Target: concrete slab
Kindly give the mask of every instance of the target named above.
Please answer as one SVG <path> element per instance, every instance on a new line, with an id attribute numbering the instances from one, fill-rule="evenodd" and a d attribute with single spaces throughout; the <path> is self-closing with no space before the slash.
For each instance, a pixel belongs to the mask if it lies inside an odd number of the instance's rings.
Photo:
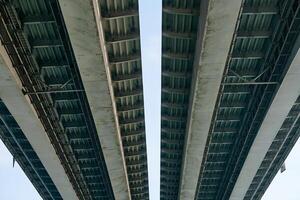
<path id="1" fill-rule="evenodd" d="M 209 130 L 218 93 L 231 43 L 242 1 L 243 0 L 233 0 L 229 1 L 219 0 L 209 0 L 201 2 L 201 6 L 198 31 L 197 47 L 195 55 L 194 68 L 192 87 L 191 101 L 189 110 L 187 135 L 185 145 L 181 181 L 179 194 L 181 199 L 194 199 L 196 193 L 197 185 L 201 164 Z"/>
<path id="2" fill-rule="evenodd" d="M 98 8 L 98 2 L 93 0 L 59 0 L 61 8 L 69 35 L 78 65 L 83 83 L 87 96 L 96 127 L 103 152 L 114 194 L 116 199 L 121 200 L 130 200 L 129 187 L 125 162 L 125 158 L 122 149 L 122 142 L 118 125 L 116 109 L 114 101 L 112 98 L 113 90 L 109 72 L 108 69 L 108 61 L 106 57 L 105 50 L 103 34 L 98 29 L 101 24 L 100 15 Z"/>

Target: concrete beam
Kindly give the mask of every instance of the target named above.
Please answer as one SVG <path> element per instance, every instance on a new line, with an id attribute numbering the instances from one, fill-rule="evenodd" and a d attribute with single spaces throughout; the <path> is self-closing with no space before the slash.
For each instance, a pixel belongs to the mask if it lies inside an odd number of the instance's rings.
<path id="1" fill-rule="evenodd" d="M 163 12 L 170 14 L 185 15 L 197 15 L 199 14 L 198 10 L 194 9 L 192 9 L 186 8 L 188 9 L 180 8 L 181 9 L 177 8 L 168 6 L 164 6 L 163 8 Z"/>
<path id="2" fill-rule="evenodd" d="M 108 36 L 106 37 L 106 41 L 108 44 L 112 44 L 120 42 L 130 41 L 132 40 L 136 40 L 140 39 L 140 36 L 138 32 L 131 32 L 133 33 L 129 33 L 124 35 L 119 36 L 121 35 Z"/>
<path id="3" fill-rule="evenodd" d="M 197 48 L 195 54 L 193 79 L 192 80 L 192 92 L 190 98 L 190 105 L 188 119 L 186 139 L 184 150 L 180 188 L 179 194 L 181 199 L 195 199 L 199 174 L 204 151 L 216 101 L 226 62 L 239 13 L 241 6 L 242 0 L 222 1 L 224 0 L 206 0 L 201 3 L 200 17 L 198 29 L 198 37 L 196 45 Z"/>
<path id="4" fill-rule="evenodd" d="M 272 32 L 270 31 L 238 31 L 237 34 L 237 38 L 241 39 L 250 38 L 255 38 L 259 39 L 270 38 L 272 36 Z"/>
<path id="5" fill-rule="evenodd" d="M 279 11 L 277 7 L 271 6 L 267 7 L 261 6 L 257 7 L 245 6 L 243 9 L 242 14 L 245 15 L 260 15 L 258 14 L 265 15 L 276 15 L 278 12 Z"/>
<path id="6" fill-rule="evenodd" d="M 108 59 L 106 53 L 104 38 L 103 32 L 98 32 L 97 26 L 101 24 L 100 15 L 98 8 L 99 2 L 95 2 L 91 0 L 59 0 L 61 8 L 71 42 L 84 86 L 96 127 L 103 152 L 114 194 L 116 199 L 121 200 L 126 200 L 130 199 L 129 188 L 127 177 L 127 173 L 124 154 L 122 150 L 122 142 L 117 117 L 115 101 L 111 95 L 113 91 L 111 79 L 108 67 Z"/>
<path id="7" fill-rule="evenodd" d="M 51 16 L 47 15 L 35 15 L 31 16 L 22 18 L 22 21 L 23 25 L 37 24 L 48 23 L 55 23 L 55 19 Z"/>
<path id="8" fill-rule="evenodd" d="M 105 13 L 107 12 L 103 12 L 102 15 L 102 19 L 109 20 L 113 19 L 117 19 L 127 17 L 138 16 L 138 10 L 136 9 L 129 9 L 125 11 L 112 11 Z"/>
<path id="9" fill-rule="evenodd" d="M 72 199 L 76 200 L 78 198 L 66 173 L 45 131 L 43 126 L 38 118 L 36 113 L 34 109 L 30 103 L 29 99 L 24 96 L 21 90 L 22 86 L 20 81 L 4 48 L 1 43 L 0 48 L 0 86 L 0 97 L 3 101 L 7 107 L 10 112 L 13 116 L 24 133 L 43 165 L 47 171 L 53 182 L 57 188 L 63 199 Z"/>
<path id="10" fill-rule="evenodd" d="M 289 112 L 300 94 L 300 86 L 299 82 L 300 76 L 300 53 L 299 48 L 300 42 L 300 38 L 298 38 L 293 51 L 295 56 L 293 60 L 289 63 L 290 67 L 267 113 L 252 145 L 243 166 L 230 197 L 230 200 L 238 200 L 243 199 L 255 175 L 267 152 L 276 136 Z"/>

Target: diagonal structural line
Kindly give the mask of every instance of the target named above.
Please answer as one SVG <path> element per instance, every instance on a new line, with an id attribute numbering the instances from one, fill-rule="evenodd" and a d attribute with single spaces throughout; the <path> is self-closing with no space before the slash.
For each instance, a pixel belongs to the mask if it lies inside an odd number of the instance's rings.
<path id="1" fill-rule="evenodd" d="M 261 77 L 261 76 L 271 68 L 271 66 L 268 67 L 264 70 L 258 75 L 256 77 L 250 80 L 253 81 L 254 81 Z"/>
<path id="2" fill-rule="evenodd" d="M 228 70 L 240 79 L 244 81 L 245 82 L 249 82 L 249 80 L 243 77 L 231 69 Z"/>

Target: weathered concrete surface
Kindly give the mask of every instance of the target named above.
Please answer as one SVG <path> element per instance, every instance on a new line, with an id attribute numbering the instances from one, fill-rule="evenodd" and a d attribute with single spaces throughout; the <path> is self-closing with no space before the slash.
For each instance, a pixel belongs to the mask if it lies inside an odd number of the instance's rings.
<path id="1" fill-rule="evenodd" d="M 96 127 L 105 159 L 115 198 L 119 200 L 125 200 L 130 199 L 125 160 L 122 149 L 122 142 L 119 131 L 116 110 L 114 100 L 110 95 L 113 94 L 110 76 L 107 69 L 108 65 L 108 61 L 104 53 L 105 49 L 102 33 L 98 34 L 98 24 L 100 27 L 100 16 L 97 7 L 97 3 L 91 0 L 59 0 L 61 8 L 69 35 L 78 65 L 84 86 Z"/>
<path id="2" fill-rule="evenodd" d="M 256 173 L 266 154 L 277 134 L 289 112 L 300 94 L 300 86 L 299 82 L 300 78 L 300 50 L 299 52 L 300 37 L 294 46 L 296 54 L 295 57 L 292 61 L 289 69 L 264 119 L 262 124 L 252 145 L 243 166 L 233 190 L 230 197 L 230 200 L 239 200 L 243 199 Z"/>
<path id="3" fill-rule="evenodd" d="M 242 0 L 233 0 L 229 1 L 219 0 L 208 0 L 206 1 L 202 1 L 201 6 L 199 22 L 197 45 L 194 64 L 194 75 L 192 85 L 191 103 L 189 110 L 187 135 L 184 153 L 182 173 L 180 189 L 180 199 L 194 199 L 202 160 L 215 105 L 226 61 L 228 55 L 238 16 Z"/>
<path id="4" fill-rule="evenodd" d="M 0 97 L 3 101 L 15 119 L 29 141 L 32 147 L 41 161 L 48 173 L 61 195 L 63 199 L 68 200 L 74 200 L 78 199 L 74 190 L 56 153 L 48 137 L 29 100 L 23 94 L 21 90 L 21 83 L 16 73 L 13 68 L 9 58 L 2 44 L 0 44 L 0 86 Z"/>

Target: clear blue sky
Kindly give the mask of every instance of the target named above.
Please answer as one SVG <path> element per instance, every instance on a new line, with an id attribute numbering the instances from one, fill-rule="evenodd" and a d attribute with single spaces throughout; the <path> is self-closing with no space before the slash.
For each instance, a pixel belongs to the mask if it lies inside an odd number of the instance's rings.
<path id="1" fill-rule="evenodd" d="M 161 85 L 161 18 L 162 4 L 160 0 L 139 0 L 140 9 L 139 7 L 140 14 L 141 36 L 142 61 L 143 69 L 144 96 L 146 128 L 146 132 L 148 163 L 150 191 L 150 200 L 159 200 L 160 176 L 160 117 Z"/>
<path id="2" fill-rule="evenodd" d="M 39 195 L 33 186 L 17 163 L 16 163 L 14 169 L 13 166 L 13 159 L 11 155 L 4 145 L 0 139 L 0 199 L 3 200 L 39 200 L 41 199 Z"/>
<path id="3" fill-rule="evenodd" d="M 286 166 L 286 170 L 282 173 L 278 172 L 278 173 L 269 187 L 263 197 L 262 200 L 299 200 L 300 198 L 299 186 L 300 172 L 300 140 L 298 140 L 288 157 L 285 162 Z"/>
<path id="4" fill-rule="evenodd" d="M 150 196 L 151 200 L 159 200 L 160 150 L 160 96 L 161 74 L 161 0 L 140 0 L 140 9 L 141 39 L 142 51 L 143 73 L 146 123 L 149 171 Z M 13 169 L 12 164 L 12 157 L 7 150 L 0 140 L 0 200 L 41 200 L 38 194 L 20 168 L 17 164 Z M 282 174 L 278 174 L 264 196 L 262 200 L 299 200 L 300 198 L 298 179 L 300 178 L 300 142 L 298 142 L 286 162 L 287 171 Z"/>

